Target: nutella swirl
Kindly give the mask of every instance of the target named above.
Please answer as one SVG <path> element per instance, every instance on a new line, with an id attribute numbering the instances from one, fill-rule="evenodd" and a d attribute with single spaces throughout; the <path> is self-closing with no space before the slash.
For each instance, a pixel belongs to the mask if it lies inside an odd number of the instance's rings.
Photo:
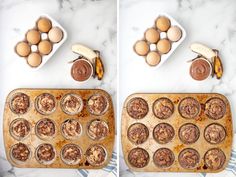
<path id="1" fill-rule="evenodd" d="M 91 65 L 88 60 L 82 59 L 78 59 L 80 60 L 75 61 L 71 69 L 71 75 L 74 80 L 78 81 L 82 82 L 80 81 L 85 81 L 89 79 L 92 74 L 93 70 L 93 69 Z"/>
<path id="2" fill-rule="evenodd" d="M 191 65 L 190 70 L 190 74 L 192 78 L 199 81 L 204 80 L 211 74 L 212 69 L 211 65 L 207 60 L 202 58 L 197 58 L 199 59 L 194 60 Z"/>

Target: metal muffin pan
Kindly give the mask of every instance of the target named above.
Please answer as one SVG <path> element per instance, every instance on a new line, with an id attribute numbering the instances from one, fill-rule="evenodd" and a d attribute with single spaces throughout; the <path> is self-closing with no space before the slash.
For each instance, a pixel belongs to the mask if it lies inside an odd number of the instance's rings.
<path id="1" fill-rule="evenodd" d="M 129 96 L 125 101 L 122 112 L 122 128 L 121 132 L 122 138 L 122 146 L 125 160 L 129 168 L 134 171 L 151 172 L 205 172 L 209 173 L 218 172 L 224 170 L 230 158 L 233 135 L 232 119 L 229 102 L 225 96 L 215 93 L 137 93 Z M 154 106 L 157 100 L 162 100 L 158 106 Z M 192 99 L 189 103 L 189 98 Z M 139 123 L 140 127 L 137 126 Z"/>
<path id="2" fill-rule="evenodd" d="M 109 94 L 103 90 L 95 89 L 88 90 L 84 89 L 16 89 L 9 93 L 6 99 L 4 114 L 4 121 L 3 130 L 6 155 L 8 160 L 13 166 L 27 168 L 60 168 L 99 169 L 105 167 L 111 159 L 114 143 L 115 127 L 114 112 L 111 98 Z M 68 113 L 63 110 L 61 102 L 65 102 L 64 97 L 70 95 L 78 95 L 81 99 L 83 108 L 77 107 L 80 103 L 69 100 L 67 103 L 70 108 L 76 108 L 79 110 L 67 109 Z M 54 98 L 41 101 L 43 108 L 52 110 L 45 114 L 37 109 L 36 102 L 40 95 L 48 94 Z M 98 132 L 99 127 L 95 123 L 101 121 L 100 128 L 103 128 L 101 136 Z M 92 121 L 97 121 L 91 126 L 94 129 L 88 129 Z M 96 115 L 91 111 L 96 108 Z M 98 116 L 98 110 L 103 111 Z M 75 111 L 75 114 L 70 114 L 72 110 Z M 107 126 L 104 129 L 104 124 Z"/>

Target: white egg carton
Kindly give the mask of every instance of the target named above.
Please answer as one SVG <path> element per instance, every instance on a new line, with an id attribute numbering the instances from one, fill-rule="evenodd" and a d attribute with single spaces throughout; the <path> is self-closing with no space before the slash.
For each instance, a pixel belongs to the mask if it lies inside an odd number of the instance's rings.
<path id="1" fill-rule="evenodd" d="M 35 21 L 34 26 L 29 26 L 28 30 L 31 29 L 35 28 L 36 24 L 36 23 L 41 17 L 45 17 L 49 19 L 51 21 L 52 25 L 52 27 L 59 27 L 61 29 L 63 33 L 63 37 L 61 41 L 57 43 L 53 43 L 52 46 L 52 51 L 47 55 L 42 55 L 42 63 L 37 67 L 32 67 L 26 63 L 28 62 L 26 61 L 24 61 L 31 69 L 36 70 L 37 70 L 44 66 L 51 58 L 54 54 L 61 46 L 66 40 L 67 38 L 67 33 L 66 31 L 57 21 L 47 14 L 41 14 Z M 37 45 L 31 45 L 31 52 L 36 52 L 38 50 Z M 43 40 L 48 39 L 48 34 L 44 33 L 41 33 L 41 39 Z M 28 57 L 24 57 L 22 58 L 26 58 Z"/>
<path id="2" fill-rule="evenodd" d="M 186 32 L 185 30 L 173 17 L 166 13 L 160 13 L 157 18 L 156 18 L 154 22 L 155 22 L 158 17 L 163 16 L 167 17 L 170 21 L 171 22 L 171 26 L 177 26 L 181 29 L 182 33 L 182 37 L 176 42 L 171 42 L 171 50 L 166 54 L 162 54 L 161 56 L 161 60 L 159 64 L 153 67 L 154 68 L 158 68 L 163 65 L 176 49 L 184 40 L 186 37 Z M 150 51 L 157 51 L 156 44 L 150 44 Z M 161 32 L 160 35 L 160 39 L 168 38 L 167 37 L 167 33 L 165 32 Z"/>

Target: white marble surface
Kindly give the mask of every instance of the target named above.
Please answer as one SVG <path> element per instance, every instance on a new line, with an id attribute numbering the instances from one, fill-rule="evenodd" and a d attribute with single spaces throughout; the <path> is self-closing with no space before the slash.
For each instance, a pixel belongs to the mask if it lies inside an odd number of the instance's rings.
<path id="1" fill-rule="evenodd" d="M 0 0 L 0 54 L 1 58 L 0 67 L 0 115 L 3 115 L 3 110 L 5 99 L 8 93 L 13 89 L 21 87 L 30 88 L 98 88 L 104 89 L 112 95 L 114 104 L 116 109 L 116 88 L 117 83 L 116 74 L 117 76 L 116 66 L 116 0 L 101 0 L 99 1 L 93 0 L 9 0 Z M 53 17 L 67 30 L 68 38 L 61 48 L 57 51 L 51 60 L 47 63 L 38 71 L 33 71 L 25 64 L 22 65 L 19 57 L 14 54 L 14 46 L 18 39 L 22 39 L 27 29 L 32 26 L 33 20 L 43 13 L 47 13 Z M 84 84 L 80 84 L 74 81 L 70 75 L 70 65 L 66 63 L 78 57 L 71 52 L 71 45 L 78 42 L 84 44 L 101 51 L 101 54 L 104 61 L 106 73 L 104 79 L 100 81 L 93 79 Z M 6 160 L 1 127 L 0 135 L 0 176 L 9 177 L 26 177 L 55 176 L 60 177 L 71 176 L 69 177 L 78 176 L 77 170 L 51 169 L 27 169 L 13 168 Z M 2 128 L 2 120 L 1 118 L 0 125 Z"/>
<path id="2" fill-rule="evenodd" d="M 120 58 L 119 65 L 120 69 L 119 76 L 119 83 L 120 87 L 119 94 L 119 107 L 122 108 L 125 98 L 132 93 L 137 92 L 218 92 L 226 95 L 230 101 L 234 119 L 236 115 L 236 111 L 234 108 L 236 104 L 236 95 L 235 91 L 236 87 L 236 32 L 235 28 L 236 24 L 236 1 L 234 0 L 155 0 L 120 0 L 120 26 L 119 30 L 120 50 L 119 54 Z M 142 38 L 144 30 L 153 25 L 155 18 L 162 12 L 166 12 L 172 16 L 186 29 L 187 35 L 185 40 L 168 60 L 158 69 L 149 67 L 145 62 L 143 58 L 136 55 L 133 51 L 133 45 L 135 41 Z M 197 55 L 190 51 L 189 46 L 193 42 L 201 42 L 213 48 L 219 49 L 221 58 L 222 58 L 225 71 L 222 80 L 212 79 L 206 80 L 202 82 L 198 82 L 191 79 L 188 73 L 189 65 L 186 61 L 195 57 Z M 167 174 L 159 173 L 132 173 L 127 170 L 127 166 L 124 162 L 121 147 L 120 150 L 120 176 L 131 177 L 136 176 L 140 177 L 163 176 Z M 184 176 L 179 173 L 168 173 L 169 176 Z M 184 175 L 185 176 L 200 176 L 200 174 L 193 174 L 189 173 Z M 219 173 L 214 176 L 224 176 L 224 173 Z M 236 125 L 234 121 L 234 128 Z"/>

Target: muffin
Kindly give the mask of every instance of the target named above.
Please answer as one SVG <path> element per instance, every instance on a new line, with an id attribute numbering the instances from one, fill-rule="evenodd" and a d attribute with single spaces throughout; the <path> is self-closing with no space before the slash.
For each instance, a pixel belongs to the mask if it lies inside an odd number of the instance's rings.
<path id="1" fill-rule="evenodd" d="M 214 123 L 209 125 L 208 125 L 205 130 L 204 132 L 204 136 L 206 140 L 206 141 L 212 144 L 216 144 L 220 143 L 225 139 L 226 135 L 226 134 L 225 130 L 223 126 L 219 124 Z"/>
<path id="2" fill-rule="evenodd" d="M 65 120 L 62 124 L 61 128 L 62 134 L 66 139 L 72 139 L 70 140 L 76 139 L 81 135 L 82 129 L 81 125 L 78 120 L 74 119 L 69 119 Z"/>
<path id="3" fill-rule="evenodd" d="M 223 167 L 224 164 L 226 159 L 225 155 L 223 151 L 217 148 L 213 148 L 213 149 L 208 150 L 205 155 L 204 158 L 205 165 L 211 170 L 218 170 Z"/>
<path id="4" fill-rule="evenodd" d="M 135 148 L 131 150 L 128 155 L 128 160 L 130 164 L 134 167 L 138 168 L 142 168 L 146 166 L 149 162 L 149 155 L 147 151 L 141 148 Z"/>
<path id="5" fill-rule="evenodd" d="M 175 134 L 174 128 L 169 124 L 165 123 L 161 123 L 159 124 L 154 128 L 153 132 L 153 136 L 156 141 L 160 144 L 165 144 L 171 141 L 173 138 Z"/>
<path id="6" fill-rule="evenodd" d="M 147 102 L 143 99 L 138 97 L 134 98 L 132 98 L 127 104 L 127 112 L 129 115 L 131 117 L 135 119 L 141 119 L 145 117 L 148 112 L 148 106 Z"/>
<path id="7" fill-rule="evenodd" d="M 44 139 L 50 139 L 54 137 L 56 132 L 56 130 L 55 123 L 51 120 L 47 118 L 43 119 L 42 119 L 38 121 L 35 128 L 36 130 L 36 134 L 39 138 Z"/>
<path id="8" fill-rule="evenodd" d="M 108 134 L 109 133 L 109 129 L 107 123 L 101 120 L 97 119 L 95 120 L 94 120 L 89 124 L 88 129 L 88 134 L 91 139 L 96 140 L 101 140 L 105 138 Z"/>
<path id="9" fill-rule="evenodd" d="M 64 163 L 66 163 L 68 165 L 76 165 L 80 163 L 82 159 L 82 153 L 80 147 L 75 144 L 68 144 L 63 147 L 62 148 L 61 153 L 61 157 Z"/>
<path id="10" fill-rule="evenodd" d="M 197 117 L 200 112 L 201 106 L 200 108 L 200 103 L 195 99 L 191 97 L 187 97 L 182 100 L 181 101 L 179 105 L 179 112 L 181 116 L 188 119 L 192 119 L 196 117 Z"/>
<path id="11" fill-rule="evenodd" d="M 136 144 L 140 144 L 144 143 L 147 139 L 149 135 L 149 131 L 147 127 L 143 124 L 139 123 L 135 123 L 131 125 L 128 129 L 127 136 L 132 143 Z"/>
<path id="12" fill-rule="evenodd" d="M 159 149 L 155 152 L 153 156 L 153 160 L 156 166 L 160 168 L 167 168 L 169 167 L 174 163 L 175 157 L 173 153 L 170 149 L 166 148 L 161 148 Z"/>
<path id="13" fill-rule="evenodd" d="M 40 163 L 46 165 L 52 164 L 55 158 L 56 154 L 56 152 L 54 148 L 51 144 L 44 143 L 44 144 L 39 145 L 36 150 L 36 160 Z"/>
<path id="14" fill-rule="evenodd" d="M 174 106 L 171 100 L 167 98 L 160 98 L 156 100 L 153 105 L 153 111 L 155 116 L 160 119 L 164 119 L 168 118 L 173 114 L 174 110 Z"/>
<path id="15" fill-rule="evenodd" d="M 182 150 L 179 155 L 178 159 L 181 166 L 182 167 L 186 169 L 191 169 L 195 168 L 197 164 L 198 164 L 200 160 L 200 156 L 198 152 L 195 150 L 191 148 L 187 148 L 183 150 Z"/>
<path id="16" fill-rule="evenodd" d="M 10 132 L 11 136 L 13 136 L 16 140 L 20 141 L 27 137 L 29 135 L 31 127 L 30 129 L 30 123 L 26 120 L 22 118 L 17 118 L 19 119 L 15 119 L 10 125 Z"/>
<path id="17" fill-rule="evenodd" d="M 35 106 L 37 111 L 42 114 L 45 115 L 46 115 L 50 114 L 54 112 L 56 107 L 56 103 L 55 99 L 53 95 L 46 93 L 44 93 L 40 95 L 36 98 Z"/>
<path id="18" fill-rule="evenodd" d="M 88 109 L 91 114 L 99 116 L 100 115 L 104 115 L 107 110 L 109 105 L 108 100 L 105 96 L 98 94 L 94 95 L 89 98 L 87 105 L 88 103 Z"/>
<path id="19" fill-rule="evenodd" d="M 106 160 L 106 155 L 107 157 L 105 149 L 100 145 L 95 145 L 91 146 L 88 150 L 87 148 L 86 154 L 86 158 L 89 164 L 93 166 L 99 166 L 103 165 Z"/>
<path id="20" fill-rule="evenodd" d="M 10 153 L 10 157 L 13 158 L 11 159 L 17 162 L 26 162 L 30 157 L 31 152 L 30 151 L 29 147 L 25 144 L 21 143 L 18 143 L 14 145 L 11 148 Z"/>
<path id="21" fill-rule="evenodd" d="M 14 94 L 10 102 L 10 108 L 13 113 L 18 114 L 25 114 L 28 110 L 30 106 L 30 100 L 29 96 L 23 93 L 18 93 Z"/>
<path id="22" fill-rule="evenodd" d="M 195 143 L 198 139 L 200 135 L 200 133 L 199 129 L 196 125 L 189 123 L 185 123 L 187 124 L 182 125 L 179 130 L 179 137 L 181 141 L 185 144 L 190 144 Z"/>
<path id="23" fill-rule="evenodd" d="M 225 115 L 226 111 L 226 105 L 224 101 L 222 99 L 218 98 L 212 98 L 206 102 L 205 107 L 205 114 L 210 118 L 216 120 L 220 119 Z"/>
<path id="24" fill-rule="evenodd" d="M 82 98 L 78 95 L 74 94 L 68 94 L 64 96 L 61 101 L 61 107 L 64 113 L 65 112 L 66 114 L 73 115 L 77 114 L 82 111 L 83 107 L 83 102 Z"/>

